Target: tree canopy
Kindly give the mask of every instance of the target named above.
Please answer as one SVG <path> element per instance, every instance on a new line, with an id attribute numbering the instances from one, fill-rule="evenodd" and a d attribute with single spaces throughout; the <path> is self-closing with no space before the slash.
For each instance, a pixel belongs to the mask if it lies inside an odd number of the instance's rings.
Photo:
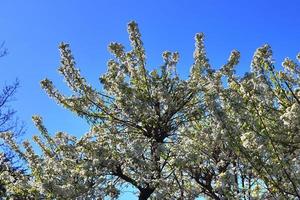
<path id="1" fill-rule="evenodd" d="M 50 79 L 41 80 L 41 87 L 59 104 L 87 121 L 90 125 L 90 131 L 79 138 L 64 132 L 59 132 L 52 136 L 44 125 L 41 116 L 34 116 L 33 120 L 42 135 L 32 138 L 40 147 L 42 152 L 35 152 L 27 140 L 21 148 L 7 132 L 4 137 L 11 148 L 25 160 L 29 169 L 27 174 L 11 182 L 7 196 L 17 193 L 26 195 L 32 198 L 61 199 L 101 199 L 107 197 L 117 199 L 123 187 L 130 185 L 136 188 L 138 199 L 194 199 L 201 196 L 210 199 L 300 199 L 300 65 L 295 61 L 286 57 L 282 64 L 282 71 L 275 68 L 270 46 L 265 45 L 257 49 L 253 57 L 250 71 L 241 77 L 234 71 L 239 62 L 240 53 L 236 50 L 232 51 L 227 62 L 219 69 L 212 68 L 206 55 L 204 44 L 204 36 L 201 32 L 195 36 L 194 62 L 191 67 L 189 78 L 184 81 L 178 74 L 176 69 L 180 53 L 166 51 L 162 53 L 163 63 L 160 68 L 152 71 L 147 70 L 146 54 L 138 27 L 135 22 L 129 22 L 128 31 L 132 49 L 127 51 L 123 45 L 118 43 L 110 43 L 109 50 L 114 57 L 108 61 L 108 71 L 99 79 L 104 89 L 99 90 L 87 83 L 77 67 L 68 44 L 60 43 L 61 64 L 58 70 L 73 93 L 69 96 L 65 95 L 56 88 Z M 7 173 L 4 178 L 9 181 L 11 175 Z M 296 57 L 300 62 L 300 54 Z"/>

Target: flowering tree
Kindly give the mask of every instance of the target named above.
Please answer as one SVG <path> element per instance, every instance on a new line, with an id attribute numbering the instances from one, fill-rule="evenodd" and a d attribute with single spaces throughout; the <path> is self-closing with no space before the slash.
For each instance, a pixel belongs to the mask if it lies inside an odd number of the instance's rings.
<path id="1" fill-rule="evenodd" d="M 300 199 L 299 158 L 299 109 L 299 65 L 290 59 L 285 59 L 283 63 L 284 71 L 276 71 L 272 57 L 270 46 L 266 45 L 256 50 L 253 58 L 251 72 L 240 78 L 234 73 L 234 65 L 238 63 L 239 53 L 234 51 L 231 55 L 228 62 L 220 70 L 200 78 L 207 83 L 204 101 L 208 108 L 207 117 L 195 122 L 196 126 L 188 125 L 189 130 L 186 137 L 186 150 L 183 154 L 191 156 L 190 161 L 202 158 L 201 162 L 186 162 L 184 168 L 199 185 L 202 192 L 215 199 L 251 198 L 266 199 Z M 299 61 L 300 54 L 296 57 Z"/>
<path id="2" fill-rule="evenodd" d="M 20 165 L 15 163 L 16 155 L 11 151 L 7 147 L 7 146 L 1 137 L 5 135 L 9 130 L 10 134 L 10 137 L 15 139 L 23 133 L 23 125 L 19 123 L 18 119 L 16 116 L 16 112 L 11 106 L 11 101 L 13 101 L 15 97 L 15 94 L 19 86 L 19 82 L 17 79 L 15 82 L 9 85 L 5 85 L 1 88 L 0 95 L 0 198 L 6 196 L 7 188 L 9 184 L 7 183 L 16 179 L 24 172 Z M 0 46 L 0 58 L 7 55 L 8 53 L 7 49 L 4 46 L 4 41 Z M 3 178 L 10 174 L 10 179 Z M 11 197 L 17 197 L 17 195 L 11 195 Z"/>
<path id="3" fill-rule="evenodd" d="M 206 56 L 203 40 L 203 34 L 196 34 L 195 39 L 194 63 L 191 68 L 190 78 L 182 80 L 176 72 L 179 54 L 166 51 L 163 55 L 163 64 L 159 70 L 148 71 L 145 52 L 137 24 L 133 21 L 127 26 L 132 49 L 128 52 L 120 43 L 111 43 L 108 48 L 115 58 L 108 61 L 108 70 L 100 79 L 104 89 L 100 92 L 87 83 L 78 70 L 68 44 L 63 43 L 59 46 L 61 54 L 61 65 L 59 70 L 72 92 L 72 96 L 66 96 L 57 90 L 49 79 L 41 81 L 42 88 L 59 104 L 87 120 L 91 126 L 91 130 L 80 138 L 61 132 L 52 137 L 43 124 L 41 117 L 34 115 L 33 120 L 42 134 L 33 138 L 43 152 L 39 154 L 34 152 L 29 142 L 24 142 L 25 152 L 6 134 L 6 141 L 27 163 L 30 170 L 29 176 L 24 176 L 23 181 L 11 190 L 20 190 L 34 197 L 56 199 L 94 199 L 108 197 L 117 198 L 124 186 L 130 185 L 136 188 L 138 199 L 194 199 L 201 196 L 211 199 L 250 199 L 277 198 L 295 199 L 300 197 L 299 128 L 300 117 L 299 106 L 299 66 L 289 58 L 284 61 L 285 71 L 277 72 L 273 66 L 272 53 L 268 45 L 258 49 L 253 58 L 251 72 L 242 77 L 238 77 L 233 68 L 239 63 L 239 52 L 233 51 L 225 65 L 218 70 L 212 69 Z"/>

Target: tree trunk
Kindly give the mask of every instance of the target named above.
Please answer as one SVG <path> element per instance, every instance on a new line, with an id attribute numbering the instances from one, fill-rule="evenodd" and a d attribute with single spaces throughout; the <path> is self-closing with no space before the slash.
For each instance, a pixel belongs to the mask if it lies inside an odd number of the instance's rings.
<path id="1" fill-rule="evenodd" d="M 150 188 L 144 188 L 146 189 L 141 189 L 140 192 L 139 196 L 139 200 L 147 200 L 151 195 L 154 191 L 156 189 Z"/>

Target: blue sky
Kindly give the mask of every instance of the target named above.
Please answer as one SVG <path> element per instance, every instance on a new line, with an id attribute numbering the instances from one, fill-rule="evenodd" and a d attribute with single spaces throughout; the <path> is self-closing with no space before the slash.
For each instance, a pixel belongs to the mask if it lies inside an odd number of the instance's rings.
<path id="1" fill-rule="evenodd" d="M 138 21 L 147 53 L 149 69 L 157 67 L 161 64 L 161 52 L 165 50 L 179 51 L 181 56 L 178 71 L 183 77 L 187 77 L 192 60 L 192 53 L 194 49 L 194 35 L 198 32 L 204 32 L 206 36 L 206 42 L 207 52 L 213 66 L 217 68 L 224 64 L 232 49 L 238 49 L 241 53 L 241 62 L 238 68 L 238 72 L 242 73 L 249 70 L 251 58 L 256 48 L 266 43 L 270 44 L 273 48 L 275 61 L 279 67 L 282 59 L 287 56 L 293 58 L 300 50 L 300 0 L 285 1 L 273 0 L 266 1 L 256 0 L 248 1 L 187 0 L 183 1 L 159 0 L 146 1 L 138 0 L 75 1 L 67 0 L 36 1 L 30 0 L 2 0 L 1 4 L 0 19 L 0 41 L 5 41 L 10 55 L 0 59 L 0 85 L 12 82 L 17 77 L 22 84 L 17 94 L 17 101 L 13 103 L 19 117 L 26 123 L 27 132 L 24 138 L 29 138 L 33 135 L 38 133 L 31 122 L 31 115 L 36 114 L 43 116 L 45 124 L 51 132 L 64 131 L 78 136 L 89 130 L 85 122 L 59 106 L 45 94 L 40 87 L 39 82 L 46 77 L 50 78 L 60 90 L 68 91 L 57 71 L 59 64 L 59 53 L 57 46 L 62 41 L 70 43 L 77 63 L 82 73 L 93 84 L 100 88 L 98 77 L 106 71 L 106 62 L 111 56 L 107 51 L 107 45 L 112 41 L 122 42 L 128 47 L 127 23 L 131 20 Z M 130 198 L 126 195 L 123 199 Z"/>

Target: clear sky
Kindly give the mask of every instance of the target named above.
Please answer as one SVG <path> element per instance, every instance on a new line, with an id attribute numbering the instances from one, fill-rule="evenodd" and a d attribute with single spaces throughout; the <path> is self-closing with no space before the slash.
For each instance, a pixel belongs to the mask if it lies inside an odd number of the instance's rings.
<path id="1" fill-rule="evenodd" d="M 86 123 L 58 105 L 46 95 L 40 87 L 39 82 L 46 77 L 50 78 L 60 90 L 68 91 L 57 71 L 59 64 L 59 53 L 57 46 L 62 41 L 70 43 L 75 58 L 82 73 L 93 84 L 100 88 L 98 77 L 106 71 L 106 62 L 111 56 L 107 51 L 107 45 L 112 41 L 118 41 L 128 46 L 127 23 L 131 20 L 137 21 L 141 31 L 147 53 L 149 69 L 157 67 L 161 64 L 161 52 L 165 50 L 179 51 L 181 55 L 181 60 L 178 66 L 178 71 L 183 77 L 187 77 L 192 60 L 192 55 L 194 48 L 194 35 L 198 32 L 204 32 L 206 36 L 206 42 L 207 52 L 213 66 L 217 68 L 224 64 L 232 49 L 238 49 L 241 53 L 241 62 L 238 68 L 238 72 L 242 73 L 249 70 L 251 58 L 256 48 L 266 43 L 270 44 L 273 48 L 275 61 L 279 67 L 282 59 L 287 56 L 293 58 L 300 52 L 300 0 L 294 0 L 286 1 L 272 0 L 222 0 L 154 0 L 150 1 L 134 0 L 97 0 L 76 1 L 66 0 L 50 0 L 46 1 L 30 0 L 1 0 L 0 5 L 0 41 L 5 41 L 10 55 L 0 59 L 0 85 L 12 82 L 17 77 L 22 84 L 17 94 L 17 101 L 13 104 L 20 118 L 26 123 L 27 131 L 24 138 L 29 138 L 39 132 L 32 126 L 31 117 L 35 113 L 43 116 L 45 124 L 51 132 L 64 131 L 79 136 L 89 130 Z M 131 198 L 124 195 L 122 199 Z"/>

